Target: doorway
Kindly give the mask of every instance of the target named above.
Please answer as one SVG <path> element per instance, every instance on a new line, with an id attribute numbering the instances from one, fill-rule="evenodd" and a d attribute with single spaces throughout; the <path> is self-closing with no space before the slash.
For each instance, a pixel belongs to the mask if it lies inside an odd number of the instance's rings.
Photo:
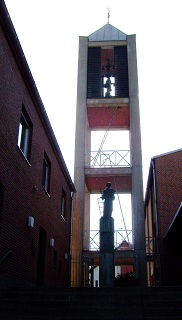
<path id="1" fill-rule="evenodd" d="M 38 286 L 42 286 L 44 285 L 44 281 L 45 265 L 46 247 L 46 231 L 41 227 L 40 226 L 39 233 L 39 244 L 38 253 L 37 270 L 37 284 Z"/>

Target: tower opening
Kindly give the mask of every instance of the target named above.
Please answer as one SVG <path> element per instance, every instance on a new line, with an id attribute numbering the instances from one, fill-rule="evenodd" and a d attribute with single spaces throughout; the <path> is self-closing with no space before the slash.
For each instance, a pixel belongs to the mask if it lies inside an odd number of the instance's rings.
<path id="1" fill-rule="evenodd" d="M 110 130 L 103 144 L 103 139 L 107 133 L 103 131 L 91 131 L 91 144 L 90 163 L 90 167 L 127 167 L 131 166 L 130 153 L 129 130 L 119 130 L 121 131 L 115 130 L 114 131 Z"/>
<path id="2" fill-rule="evenodd" d="M 114 97 L 121 98 L 125 98 L 129 96 L 128 73 L 127 48 L 126 46 L 111 46 L 107 47 L 88 47 L 88 63 L 87 86 L 87 98 L 110 98 Z"/>

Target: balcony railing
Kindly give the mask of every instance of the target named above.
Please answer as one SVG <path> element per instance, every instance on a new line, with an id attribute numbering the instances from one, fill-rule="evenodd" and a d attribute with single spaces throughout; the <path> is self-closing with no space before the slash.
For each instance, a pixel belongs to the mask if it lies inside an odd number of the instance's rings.
<path id="1" fill-rule="evenodd" d="M 153 237 L 146 237 L 146 252 L 147 256 L 153 256 L 155 252 L 155 238 Z"/>
<path id="2" fill-rule="evenodd" d="M 89 248 L 83 248 L 86 250 L 95 251 L 99 251 L 100 249 L 100 231 L 98 230 L 86 230 L 84 233 L 85 238 L 89 239 Z M 126 230 L 122 229 L 120 230 L 115 230 L 114 233 L 114 249 L 119 249 L 119 247 L 123 241 L 126 241 L 132 243 L 133 239 L 132 232 L 132 230 Z"/>
<path id="3" fill-rule="evenodd" d="M 130 152 L 130 150 L 100 150 L 98 151 L 94 151 L 88 152 L 86 162 L 86 166 L 91 167 L 103 168 L 110 167 L 131 167 Z"/>

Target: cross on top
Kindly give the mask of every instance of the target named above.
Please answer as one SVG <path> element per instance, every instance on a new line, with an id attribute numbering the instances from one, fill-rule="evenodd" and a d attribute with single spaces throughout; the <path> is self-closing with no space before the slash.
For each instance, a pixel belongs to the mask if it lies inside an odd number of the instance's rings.
<path id="1" fill-rule="evenodd" d="M 109 24 L 110 13 L 111 9 L 109 7 L 107 8 L 108 12 L 107 14 L 108 22 L 107 23 Z"/>

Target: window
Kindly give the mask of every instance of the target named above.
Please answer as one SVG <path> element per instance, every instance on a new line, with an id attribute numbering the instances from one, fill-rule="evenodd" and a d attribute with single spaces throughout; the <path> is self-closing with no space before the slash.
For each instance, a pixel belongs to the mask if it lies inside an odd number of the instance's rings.
<path id="1" fill-rule="evenodd" d="M 61 215 L 65 220 L 66 210 L 66 194 L 63 188 L 62 187 L 62 191 L 61 206 Z"/>
<path id="2" fill-rule="evenodd" d="M 30 120 L 25 110 L 22 110 L 22 114 L 21 115 L 19 127 L 18 142 L 18 146 L 22 152 L 25 157 L 25 158 L 29 160 L 30 156 L 30 143 L 31 139 L 32 125 Z"/>
<path id="3" fill-rule="evenodd" d="M 49 159 L 46 153 L 44 153 L 43 167 L 42 184 L 43 187 L 47 193 L 50 193 L 50 178 L 51 164 Z"/>

